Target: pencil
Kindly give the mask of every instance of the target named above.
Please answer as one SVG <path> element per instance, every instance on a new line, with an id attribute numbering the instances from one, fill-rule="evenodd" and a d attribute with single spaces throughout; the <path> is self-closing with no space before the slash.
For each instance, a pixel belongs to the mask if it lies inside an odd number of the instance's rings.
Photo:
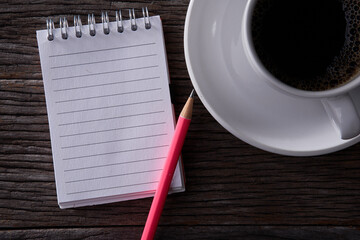
<path id="1" fill-rule="evenodd" d="M 168 153 L 162 173 L 158 185 L 149 213 L 143 232 L 141 240 L 153 240 L 156 230 L 164 205 L 178 160 L 191 120 L 192 114 L 194 95 L 194 91 L 193 89 L 187 101 L 180 114 L 175 130 L 169 149 Z"/>

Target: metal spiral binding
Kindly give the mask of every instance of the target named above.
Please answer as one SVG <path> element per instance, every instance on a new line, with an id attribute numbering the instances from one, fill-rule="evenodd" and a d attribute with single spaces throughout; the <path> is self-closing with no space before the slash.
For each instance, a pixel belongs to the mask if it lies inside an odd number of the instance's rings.
<path id="1" fill-rule="evenodd" d="M 54 36 L 53 31 L 55 29 L 53 20 L 51 18 L 47 18 L 49 19 L 46 19 L 47 31 L 47 39 L 50 41 L 54 40 Z"/>
<path id="2" fill-rule="evenodd" d="M 148 9 L 146 6 L 145 10 L 143 7 L 142 10 L 144 21 L 145 27 L 146 29 L 150 29 L 151 27 L 150 19 L 149 16 Z"/>
<path id="3" fill-rule="evenodd" d="M 108 35 L 110 32 L 109 23 L 109 19 L 108 14 L 109 13 L 105 12 L 106 13 L 102 12 L 102 19 L 103 31 L 105 35 Z"/>
<path id="4" fill-rule="evenodd" d="M 62 17 L 64 18 L 60 18 L 60 27 L 61 35 L 63 39 L 67 39 L 68 37 L 68 22 L 66 18 L 67 17 Z"/>
<path id="5" fill-rule="evenodd" d="M 116 11 L 116 17 L 117 27 L 117 31 L 120 33 L 122 33 L 124 30 L 122 19 L 122 16 L 121 9 L 118 11 Z"/>
<path id="6" fill-rule="evenodd" d="M 77 14 L 77 18 L 75 15 L 74 18 L 74 24 L 75 34 L 77 38 L 81 38 L 82 34 L 82 29 L 81 31 L 82 25 L 81 19 L 79 14 L 78 16 Z"/>
<path id="7" fill-rule="evenodd" d="M 95 18 L 93 12 L 90 16 L 90 14 L 88 14 L 88 20 L 89 32 L 91 36 L 95 36 L 96 34 L 95 25 L 96 23 Z"/>
<path id="8" fill-rule="evenodd" d="M 134 9 L 133 8 L 131 12 L 131 9 L 129 9 L 129 14 L 131 26 L 131 30 L 134 31 L 138 30 L 137 29 L 136 18 Z"/>
<path id="9" fill-rule="evenodd" d="M 60 33 L 62 39 L 68 39 L 69 35 L 68 34 L 68 22 L 66 17 L 60 17 Z M 46 19 L 47 33 L 47 39 L 52 42 L 55 38 L 54 33 L 55 28 L 53 19 L 51 18 Z M 81 20 L 80 15 L 76 15 L 78 16 L 74 16 L 74 27 L 75 35 L 78 39 L 82 37 L 82 24 Z M 90 36 L 96 36 L 96 23 L 95 18 L 93 13 L 88 15 L 88 22 L 89 32 Z M 116 22 L 117 32 L 121 33 L 125 31 L 124 24 L 123 26 L 122 9 L 116 11 Z M 110 26 L 109 17 L 107 12 L 102 12 L 101 18 L 102 20 L 103 31 L 106 35 L 110 33 Z M 136 31 L 138 28 L 137 21 L 134 9 L 129 9 L 129 13 L 130 27 L 132 31 Z M 148 8 L 142 8 L 142 12 L 144 20 L 145 29 L 151 29 L 151 23 L 149 15 Z"/>

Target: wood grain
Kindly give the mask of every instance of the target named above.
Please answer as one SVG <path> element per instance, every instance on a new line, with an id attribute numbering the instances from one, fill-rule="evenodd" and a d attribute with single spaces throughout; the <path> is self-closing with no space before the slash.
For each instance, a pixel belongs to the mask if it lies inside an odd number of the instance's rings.
<path id="1" fill-rule="evenodd" d="M 209 114 L 200 101 L 195 99 L 193 118 L 183 151 L 187 184 L 186 192 L 169 196 L 160 223 L 157 239 L 222 239 L 226 238 L 269 239 L 359 239 L 360 213 L 360 144 L 339 152 L 319 157 L 290 157 L 271 154 L 255 148 L 237 139 L 220 126 Z M 139 239 L 152 199 L 145 199 L 77 209 L 60 210 L 57 205 L 48 123 L 35 30 L 45 28 L 45 18 L 52 15 L 57 23 L 60 15 L 64 15 L 71 19 L 74 14 L 80 14 L 84 23 L 89 12 L 93 12 L 100 20 L 101 9 L 113 12 L 117 9 L 149 7 L 151 15 L 160 14 L 163 21 L 170 73 L 174 91 L 173 97 L 176 113 L 179 113 L 192 88 L 185 64 L 183 50 L 183 32 L 188 1 L 124 1 L 118 2 L 97 0 L 67 1 L 0 1 L 0 230 L 0 239 L 32 238 L 61 239 L 113 239 L 120 235 L 125 239 Z"/>
<path id="2" fill-rule="evenodd" d="M 320 239 L 335 240 L 340 239 L 344 240 L 359 239 L 360 235 L 356 228 L 344 227 L 284 227 L 264 226 L 260 227 L 244 226 L 223 226 L 219 227 L 209 226 L 197 226 L 191 227 L 177 226 L 175 227 L 159 227 L 156 234 L 155 239 L 171 239 L 175 240 L 188 239 L 202 239 L 207 240 L 230 239 L 255 240 L 299 240 Z M 115 239 L 119 239 L 119 236 L 127 236 L 122 239 L 140 239 L 142 227 L 108 227 L 104 228 L 77 228 L 55 229 L 11 230 L 0 231 L 3 240 L 14 239 L 54 239 L 52 240 L 61 239 L 73 240 L 84 239 L 102 239 L 106 240 Z"/>

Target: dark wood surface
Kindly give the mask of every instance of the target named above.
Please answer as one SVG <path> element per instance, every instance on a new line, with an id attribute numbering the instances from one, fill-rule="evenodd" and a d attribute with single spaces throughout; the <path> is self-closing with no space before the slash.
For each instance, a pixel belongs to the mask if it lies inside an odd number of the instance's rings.
<path id="1" fill-rule="evenodd" d="M 360 239 L 360 143 L 337 153 L 314 157 L 290 157 L 273 154 L 257 149 L 234 137 L 217 123 L 197 98 L 195 102 L 194 117 L 183 151 L 187 186 L 186 192 L 169 196 L 156 235 L 158 239 Z M 178 115 L 192 87 L 186 67 L 183 51 L 183 32 L 188 1 L 124 1 L 118 2 L 98 0 L 66 1 L 16 1 L 0 1 L 0 239 L 139 239 L 144 225 L 151 202 L 151 198 L 76 209 L 60 210 L 57 204 L 48 124 L 42 79 L 35 30 L 45 28 L 45 18 L 54 15 L 56 22 L 61 14 L 71 19 L 74 14 L 81 14 L 84 23 L 89 12 L 94 12 L 99 19 L 102 10 L 113 11 L 120 8 L 140 8 L 147 5 L 152 15 L 160 14 L 163 21 L 171 80 L 174 85 L 174 104 Z"/>

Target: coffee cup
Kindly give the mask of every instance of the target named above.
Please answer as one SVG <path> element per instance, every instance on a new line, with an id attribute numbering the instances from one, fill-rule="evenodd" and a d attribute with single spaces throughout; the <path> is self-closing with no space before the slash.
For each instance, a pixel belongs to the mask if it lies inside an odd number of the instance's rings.
<path id="1" fill-rule="evenodd" d="M 298 60 L 296 54 L 293 59 L 291 55 L 282 54 L 288 56 L 281 59 L 282 55 L 276 56 L 280 67 L 275 66 L 275 69 L 270 69 L 274 63 L 267 64 L 260 52 L 256 47 L 256 40 L 253 36 L 254 31 L 253 26 L 255 6 L 262 0 L 248 0 L 242 22 L 242 34 L 244 47 L 246 56 L 255 72 L 268 84 L 275 89 L 284 93 L 300 98 L 315 98 L 320 99 L 328 116 L 336 129 L 337 129 L 342 139 L 350 139 L 360 134 L 360 118 L 349 92 L 360 86 L 360 77 L 357 71 L 345 76 L 337 74 L 342 78 L 346 80 L 331 85 L 334 81 L 333 79 L 331 83 L 327 83 L 327 76 L 335 77 L 327 72 L 332 67 L 340 71 L 338 66 L 334 67 L 329 65 L 319 75 L 313 76 L 310 74 L 316 70 L 316 66 L 309 74 L 313 80 L 309 83 L 301 78 L 306 78 L 306 75 L 299 77 L 296 72 L 284 73 L 281 72 L 281 66 L 290 66 L 291 61 Z M 335 12 L 341 15 L 342 9 L 336 10 L 337 6 L 334 5 Z M 349 26 L 346 25 L 344 33 L 348 34 Z M 275 41 L 274 48 L 276 52 L 276 45 L 282 46 Z M 338 62 L 343 58 L 334 56 Z M 269 55 L 270 63 L 273 56 L 278 54 Z M 273 2 L 270 0 L 265 0 L 267 4 Z M 269 36 L 272 37 L 272 33 L 268 31 Z M 313 67 L 310 62 L 309 68 Z M 312 52 L 309 55 L 310 61 Z M 306 86 L 313 84 L 313 86 L 308 87 Z M 276 5 L 275 9 L 280 9 Z M 272 16 L 267 13 L 267 17 Z M 360 66 L 356 67 L 360 71 Z M 299 71 L 304 68 L 299 67 Z M 275 3 L 280 1 L 273 0 Z M 275 12 L 276 16 L 280 14 Z M 265 18 L 264 21 L 269 22 Z M 339 26 L 340 31 L 342 26 Z M 288 51 L 286 49 L 281 51 Z M 320 61 L 322 56 L 320 55 Z M 348 62 L 343 64 L 349 64 Z"/>

